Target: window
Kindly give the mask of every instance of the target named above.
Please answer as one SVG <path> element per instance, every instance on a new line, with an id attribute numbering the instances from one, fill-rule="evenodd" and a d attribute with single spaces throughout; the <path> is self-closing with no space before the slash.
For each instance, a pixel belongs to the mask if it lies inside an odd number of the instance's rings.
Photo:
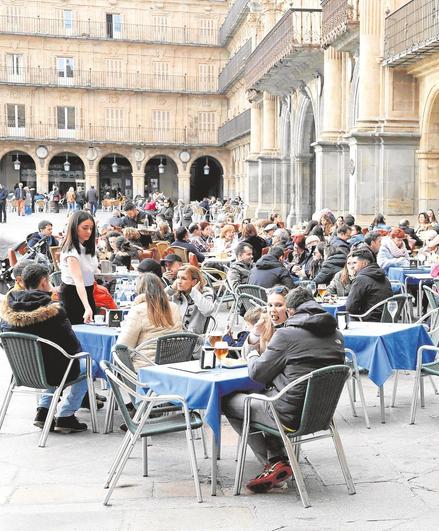
<path id="1" fill-rule="evenodd" d="M 107 38 L 114 39 L 121 38 L 122 28 L 122 20 L 120 14 L 106 14 Z"/>
<path id="2" fill-rule="evenodd" d="M 64 29 L 68 31 L 71 31 L 73 27 L 73 12 L 70 10 L 64 10 L 63 13 L 63 21 Z"/>
<path id="3" fill-rule="evenodd" d="M 124 122 L 123 109 L 117 108 L 105 108 L 105 122 L 106 126 L 119 129 L 124 127 Z"/>
<path id="4" fill-rule="evenodd" d="M 7 27 L 17 29 L 19 25 L 20 19 L 20 7 L 11 5 L 6 7 L 6 23 Z"/>
<path id="5" fill-rule="evenodd" d="M 159 90 L 165 90 L 169 89 L 168 84 L 169 86 L 169 63 L 163 62 L 153 62 L 154 76 L 154 89 Z"/>
<path id="6" fill-rule="evenodd" d="M 205 91 L 209 91 L 214 90 L 214 85 L 216 82 L 215 69 L 215 65 L 211 64 L 199 64 L 199 86 L 200 90 Z"/>
<path id="7" fill-rule="evenodd" d="M 200 36 L 201 42 L 206 43 L 212 43 L 214 39 L 215 34 L 214 27 L 214 20 L 212 19 L 201 19 L 200 22 Z"/>
<path id="8" fill-rule="evenodd" d="M 21 104 L 7 104 L 7 119 L 9 128 L 25 128 L 25 105 Z"/>
<path id="9" fill-rule="evenodd" d="M 57 70 L 57 74 L 59 79 L 73 78 L 74 62 L 73 58 L 61 57 L 56 58 Z"/>
<path id="10" fill-rule="evenodd" d="M 153 40 L 162 41 L 166 41 L 167 39 L 168 18 L 165 16 L 159 16 L 155 15 L 153 18 Z"/>
<path id="11" fill-rule="evenodd" d="M 59 130 L 75 130 L 75 107 L 57 107 L 57 126 Z"/>
<path id="12" fill-rule="evenodd" d="M 7 64 L 7 71 L 9 76 L 13 76 L 17 77 L 22 75 L 23 71 L 23 56 L 18 54 L 7 54 L 6 58 Z"/>
<path id="13" fill-rule="evenodd" d="M 106 64 L 107 72 L 113 81 L 115 80 L 119 80 L 119 82 L 122 78 L 122 60 L 120 59 L 114 58 L 110 58 L 106 60 Z"/>
<path id="14" fill-rule="evenodd" d="M 215 129 L 215 112 L 209 111 L 198 112 L 198 122 L 199 130 L 202 131 L 214 131 Z"/>
<path id="15" fill-rule="evenodd" d="M 157 110 L 153 110 L 153 128 L 156 129 L 165 130 L 169 130 L 170 128 L 170 112 L 168 111 Z"/>

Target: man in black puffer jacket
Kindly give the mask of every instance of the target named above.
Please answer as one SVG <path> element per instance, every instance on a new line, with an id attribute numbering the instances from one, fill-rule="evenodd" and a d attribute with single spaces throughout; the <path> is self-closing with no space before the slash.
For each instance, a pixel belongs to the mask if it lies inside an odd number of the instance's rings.
<path id="1" fill-rule="evenodd" d="M 375 305 L 393 295 L 391 285 L 383 270 L 374 261 L 372 254 L 368 250 L 361 249 L 352 253 L 353 262 L 352 265 L 356 272 L 356 277 L 353 282 L 346 304 L 346 308 L 349 313 L 356 315 L 362 315 Z M 366 321 L 381 321 L 382 307 L 373 311 Z"/>
<path id="2" fill-rule="evenodd" d="M 277 285 L 283 285 L 290 289 L 294 287 L 293 277 L 284 266 L 282 261 L 283 259 L 284 249 L 279 246 L 275 246 L 270 249 L 268 254 L 262 256 L 254 265 L 250 273 L 248 283 L 260 286 L 266 288 L 271 288 Z"/>
<path id="3" fill-rule="evenodd" d="M 337 272 L 341 270 L 344 266 L 347 259 L 347 255 L 342 249 L 335 247 L 331 245 L 327 245 L 324 250 L 324 260 L 322 265 L 318 273 L 314 279 L 313 279 L 316 284 L 329 284 Z"/>
<path id="4" fill-rule="evenodd" d="M 248 356 L 248 371 L 252 379 L 265 385 L 270 388 L 260 393 L 273 397 L 287 385 L 298 378 L 316 369 L 344 363 L 344 343 L 342 334 L 338 331 L 336 320 L 316 303 L 308 290 L 299 286 L 286 296 L 286 304 L 289 317 L 283 328 L 276 330 L 265 351 L 260 356 L 253 350 Z M 250 436 L 248 443 L 258 459 L 265 467 L 262 473 L 246 485 L 252 492 L 265 492 L 281 481 L 285 481 L 292 473 L 286 457 L 282 439 L 259 433 Z M 276 410 L 283 425 L 294 430 L 298 428 L 303 407 L 307 383 L 305 382 L 285 393 L 276 403 Z M 237 432 L 241 434 L 245 393 L 237 393 L 223 398 L 222 404 L 224 412 L 232 426 Z M 277 427 L 265 404 L 255 399 L 251 404 L 251 420 L 272 427 Z"/>
<path id="5" fill-rule="evenodd" d="M 22 274 L 25 290 L 17 291 L 11 290 L 4 301 L 2 311 L 2 331 L 8 331 L 32 334 L 51 341 L 55 343 L 71 355 L 81 352 L 82 348 L 75 334 L 64 310 L 60 304 L 51 301 L 51 288 L 47 268 L 39 264 L 34 263 L 25 267 Z M 87 391 L 87 379 L 83 380 L 69 387 L 69 392 L 56 420 L 55 430 L 66 433 L 83 431 L 87 430 L 87 425 L 78 421 L 74 414 L 81 406 L 82 401 Z M 42 356 L 48 383 L 52 386 L 59 385 L 71 360 L 49 345 L 41 344 Z M 43 393 L 40 399 L 34 424 L 43 429 L 53 395 Z M 66 381 L 71 381 L 77 378 L 81 372 L 85 372 L 85 359 L 74 360 Z M 47 391 L 52 394 L 55 387 L 51 387 Z"/>

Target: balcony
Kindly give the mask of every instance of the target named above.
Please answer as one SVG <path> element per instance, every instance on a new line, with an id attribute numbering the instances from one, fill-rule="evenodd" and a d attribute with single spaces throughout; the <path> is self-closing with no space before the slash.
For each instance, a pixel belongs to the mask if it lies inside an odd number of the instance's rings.
<path id="1" fill-rule="evenodd" d="M 74 69 L 67 72 L 51 68 L 30 67 L 15 69 L 3 66 L 0 69 L 0 84 L 53 87 L 65 87 L 85 89 L 110 90 L 123 90 L 147 92 L 172 92 L 202 94 L 218 92 L 218 79 L 213 77 L 204 77 L 181 75 L 164 75 L 144 74 L 140 72 L 114 72 L 89 70 L 78 70 Z"/>
<path id="2" fill-rule="evenodd" d="M 396 11 L 392 13 L 386 18 L 385 29 L 384 58 L 384 64 L 388 66 L 394 66 L 410 64 L 420 59 L 424 56 L 439 50 L 439 6 L 437 0 L 412 0 Z"/>
<path id="3" fill-rule="evenodd" d="M 205 146 L 218 146 L 218 135 L 216 131 L 187 128 L 161 128 L 163 129 L 139 127 L 119 127 L 99 126 L 91 124 L 73 129 L 58 129 L 57 125 L 37 124 L 29 124 L 24 127 L 10 127 L 6 124 L 0 124 L 0 139 L 14 141 L 45 141 L 101 144 L 106 143 L 144 145 L 182 145 Z"/>
<path id="4" fill-rule="evenodd" d="M 246 62 L 252 51 L 252 44 L 250 38 L 228 62 L 220 73 L 219 75 L 218 86 L 220 92 L 224 92 L 236 81 L 240 78 L 244 71 Z"/>
<path id="5" fill-rule="evenodd" d="M 219 144 L 221 146 L 236 139 L 246 135 L 250 133 L 251 127 L 251 111 L 252 110 L 248 109 L 235 117 L 220 127 L 218 132 Z"/>
<path id="6" fill-rule="evenodd" d="M 310 79 L 323 69 L 323 54 L 321 48 L 321 9 L 290 9 L 286 13 L 258 45 L 248 59 L 245 70 L 245 81 L 247 89 L 266 90 L 275 95 L 284 95 L 289 93 L 291 89 L 296 88 L 304 81 Z"/>
<path id="7" fill-rule="evenodd" d="M 116 30 L 105 22 L 86 20 L 73 20 L 70 27 L 66 28 L 62 20 L 36 17 L 12 17 L 5 15 L 0 15 L 0 34 L 15 34 L 63 38 L 109 40 L 113 40 L 148 43 L 175 44 L 201 46 L 218 46 L 218 32 L 213 29 L 160 26 L 136 24 L 120 23 Z"/>
<path id="8" fill-rule="evenodd" d="M 233 35 L 233 34 L 236 29 L 242 22 L 247 14 L 249 10 L 248 6 L 249 0 L 235 0 L 235 1 L 227 15 L 219 31 L 219 45 L 225 47 Z"/>
<path id="9" fill-rule="evenodd" d="M 339 51 L 352 51 L 356 47 L 359 36 L 359 26 L 360 22 L 359 13 L 359 0 L 322 0 L 322 45 L 324 49 L 331 45 Z"/>

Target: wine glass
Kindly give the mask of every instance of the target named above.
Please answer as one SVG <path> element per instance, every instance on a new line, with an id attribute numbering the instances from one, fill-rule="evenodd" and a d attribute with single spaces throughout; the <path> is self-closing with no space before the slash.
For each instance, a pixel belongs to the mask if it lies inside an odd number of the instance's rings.
<path id="1" fill-rule="evenodd" d="M 312 282 L 309 282 L 307 287 L 308 289 L 311 293 L 314 296 L 316 292 L 317 286 L 315 282 L 314 281 L 310 281 Z"/>
<path id="2" fill-rule="evenodd" d="M 387 305 L 387 309 L 392 318 L 392 323 L 394 323 L 394 321 L 396 314 L 398 310 L 398 305 L 397 301 L 389 301 Z"/>

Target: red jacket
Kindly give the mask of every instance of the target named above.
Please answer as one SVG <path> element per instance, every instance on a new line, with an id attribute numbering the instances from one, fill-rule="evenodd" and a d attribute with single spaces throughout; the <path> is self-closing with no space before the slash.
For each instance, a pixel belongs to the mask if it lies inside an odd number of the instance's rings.
<path id="1" fill-rule="evenodd" d="M 95 281 L 94 285 L 94 289 L 93 294 L 96 305 L 98 307 L 110 309 L 117 309 L 117 306 L 110 293 L 107 288 L 101 285 L 98 285 Z"/>

